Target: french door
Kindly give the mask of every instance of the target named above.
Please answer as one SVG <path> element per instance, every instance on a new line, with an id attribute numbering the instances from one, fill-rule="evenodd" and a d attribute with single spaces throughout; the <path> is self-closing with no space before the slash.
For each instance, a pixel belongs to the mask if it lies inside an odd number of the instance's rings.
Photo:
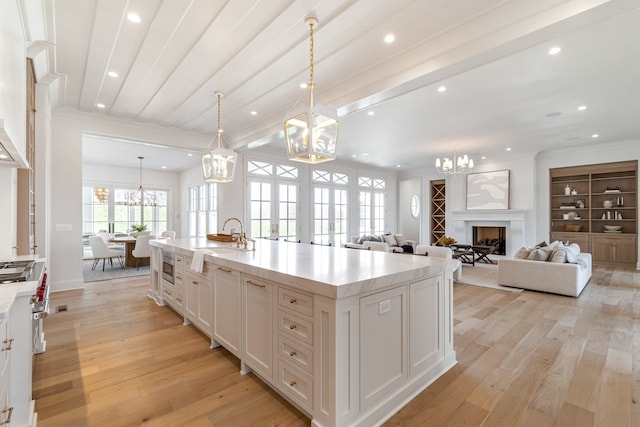
<path id="1" fill-rule="evenodd" d="M 249 178 L 249 209 L 250 217 L 248 234 L 254 238 L 261 238 L 298 240 L 298 204 L 299 186 L 298 182 L 278 181 L 266 178 Z"/>
<path id="2" fill-rule="evenodd" d="M 315 185 L 313 191 L 313 228 L 312 241 L 319 244 L 339 246 L 347 242 L 348 208 L 348 191 L 344 188 L 335 188 L 328 186 Z"/>

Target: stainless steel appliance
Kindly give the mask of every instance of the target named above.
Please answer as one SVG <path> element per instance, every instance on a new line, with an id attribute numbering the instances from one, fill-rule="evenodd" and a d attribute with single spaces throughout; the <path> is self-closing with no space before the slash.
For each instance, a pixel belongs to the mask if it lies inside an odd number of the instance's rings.
<path id="1" fill-rule="evenodd" d="M 162 278 L 168 282 L 174 285 L 175 273 L 175 254 L 171 252 L 162 251 Z"/>
<path id="2" fill-rule="evenodd" d="M 39 354 L 44 352 L 46 347 L 46 342 L 44 338 L 43 319 L 48 315 L 49 293 L 49 288 L 47 285 L 47 276 L 45 270 L 45 263 L 32 260 L 13 260 L 9 261 L 0 261 L 0 287 L 4 284 L 37 280 L 38 286 L 36 293 L 31 300 L 33 305 L 32 312 L 33 323 L 32 328 L 33 350 L 34 354 Z"/>

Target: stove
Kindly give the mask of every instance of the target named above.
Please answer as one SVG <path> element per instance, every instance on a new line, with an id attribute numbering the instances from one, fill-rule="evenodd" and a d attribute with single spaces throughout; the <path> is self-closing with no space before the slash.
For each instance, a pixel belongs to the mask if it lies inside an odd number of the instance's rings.
<path id="1" fill-rule="evenodd" d="M 8 261 L 0 262 L 0 284 L 18 282 L 29 280 L 36 262 L 32 260 L 17 261 Z"/>

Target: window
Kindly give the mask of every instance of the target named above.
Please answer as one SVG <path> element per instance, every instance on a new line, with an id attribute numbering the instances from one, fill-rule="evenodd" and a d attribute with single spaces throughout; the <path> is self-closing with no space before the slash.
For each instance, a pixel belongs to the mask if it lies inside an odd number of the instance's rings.
<path id="1" fill-rule="evenodd" d="M 298 202 L 299 196 L 298 167 L 279 164 L 277 165 L 260 161 L 248 160 L 247 165 L 249 188 L 248 200 L 249 222 L 249 228 L 247 234 L 255 238 L 280 238 L 294 240 L 298 240 Z"/>
<path id="2" fill-rule="evenodd" d="M 208 233 L 212 234 L 217 232 L 217 226 L 218 218 L 217 214 L 218 202 L 218 187 L 216 183 L 208 183 L 197 186 L 189 187 L 188 210 L 188 229 L 190 237 L 205 237 Z"/>
<path id="3" fill-rule="evenodd" d="M 335 173 L 313 169 L 311 178 L 313 182 L 313 220 L 312 241 L 315 243 L 326 244 L 331 243 L 337 246 L 347 242 L 347 232 L 348 192 L 345 187 L 348 183 L 348 178 L 347 174 Z"/>
<path id="4" fill-rule="evenodd" d="M 163 190 L 144 190 L 156 199 L 157 206 L 131 206 L 125 204 L 126 196 L 133 189 L 121 188 L 108 188 L 109 194 L 107 202 L 101 202 L 96 198 L 92 187 L 83 185 L 83 234 L 91 234 L 99 232 L 121 233 L 126 235 L 131 229 L 132 225 L 144 224 L 152 234 L 157 235 L 168 229 L 168 192 Z"/>
<path id="5" fill-rule="evenodd" d="M 386 184 L 385 180 L 381 179 L 366 177 L 359 177 L 358 183 L 359 191 L 359 234 L 384 234 L 386 226 L 385 209 L 386 191 L 385 193 Z"/>

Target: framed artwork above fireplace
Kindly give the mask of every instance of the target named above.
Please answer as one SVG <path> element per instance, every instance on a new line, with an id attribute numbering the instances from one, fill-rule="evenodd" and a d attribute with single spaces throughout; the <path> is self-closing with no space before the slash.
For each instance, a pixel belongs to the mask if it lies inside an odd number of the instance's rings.
<path id="1" fill-rule="evenodd" d="M 510 173 L 509 169 L 497 171 L 476 173 L 471 173 L 467 174 L 466 200 L 467 210 L 509 210 L 509 195 Z"/>

